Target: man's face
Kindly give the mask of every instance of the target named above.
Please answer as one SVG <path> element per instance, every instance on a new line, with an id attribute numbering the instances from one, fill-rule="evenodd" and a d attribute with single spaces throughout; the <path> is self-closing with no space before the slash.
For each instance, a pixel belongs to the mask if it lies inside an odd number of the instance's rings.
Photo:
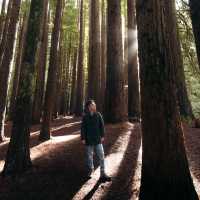
<path id="1" fill-rule="evenodd" d="M 94 102 L 90 104 L 89 107 L 89 111 L 92 112 L 96 112 L 96 104 Z"/>

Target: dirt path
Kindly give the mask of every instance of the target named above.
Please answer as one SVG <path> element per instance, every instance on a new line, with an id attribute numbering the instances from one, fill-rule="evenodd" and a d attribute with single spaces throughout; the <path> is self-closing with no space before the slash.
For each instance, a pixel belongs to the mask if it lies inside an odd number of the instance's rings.
<path id="1" fill-rule="evenodd" d="M 97 162 L 95 171 L 91 179 L 86 179 L 84 147 L 80 142 L 79 132 L 80 126 L 80 119 L 74 119 L 70 117 L 66 117 L 55 121 L 52 126 L 53 134 L 52 140 L 42 143 L 38 142 L 39 125 L 32 126 L 31 143 L 31 156 L 34 165 L 33 169 L 25 173 L 14 180 L 9 178 L 4 179 L 0 177 L 0 200 L 72 200 L 89 199 L 118 200 L 137 199 L 139 191 L 141 163 L 141 137 L 139 124 L 122 123 L 115 125 L 106 125 L 106 139 L 104 144 L 106 160 L 107 173 L 113 177 L 112 182 L 102 184 L 98 183 L 99 173 Z M 200 129 L 193 129 L 185 126 L 185 133 L 187 150 L 191 171 L 193 176 L 197 188 L 200 182 Z M 8 143 L 9 142 L 5 142 L 0 145 L 0 169 L 3 169 L 4 160 Z M 6 128 L 9 137 L 10 124 L 8 124 Z"/>

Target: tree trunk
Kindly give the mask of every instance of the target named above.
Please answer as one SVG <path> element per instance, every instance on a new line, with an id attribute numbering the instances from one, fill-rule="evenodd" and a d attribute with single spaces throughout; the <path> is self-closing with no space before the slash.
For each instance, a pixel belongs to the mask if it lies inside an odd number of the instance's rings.
<path id="1" fill-rule="evenodd" d="M 198 58 L 199 68 L 200 66 L 200 11 L 199 13 L 200 9 L 200 1 L 198 0 L 189 0 L 190 12 L 192 23 L 193 31 L 195 40 L 197 56 Z"/>
<path id="2" fill-rule="evenodd" d="M 79 32 L 80 32 L 79 41 L 78 59 L 78 63 L 77 80 L 77 89 L 76 98 L 75 115 L 77 116 L 81 116 L 83 111 L 83 107 L 84 89 L 84 70 L 83 63 L 84 45 L 84 31 L 83 22 L 84 18 L 83 13 L 83 0 L 80 0 L 80 11 Z"/>
<path id="3" fill-rule="evenodd" d="M 4 137 L 4 127 L 3 129 L 4 124 L 5 110 L 7 97 L 8 85 L 10 68 L 10 64 L 12 59 L 13 53 L 13 49 L 15 41 L 16 28 L 18 20 L 21 2 L 21 0 L 15 0 L 17 1 L 13 1 L 12 6 L 10 19 L 8 27 L 8 30 L 6 38 L 4 53 L 3 52 L 2 59 L 0 65 L 0 111 L 0 131 L 1 135 L 0 136 L 0 140 L 2 141 Z"/>
<path id="4" fill-rule="evenodd" d="M 36 64 L 37 73 L 36 82 L 36 87 L 34 95 L 33 110 L 32 123 L 35 124 L 40 123 L 41 114 L 42 114 L 44 90 L 45 78 L 46 66 L 48 43 L 48 19 L 48 0 L 45 0 L 44 3 L 43 22 L 41 28 L 41 38 L 40 45 L 38 48 L 38 58 Z"/>
<path id="5" fill-rule="evenodd" d="M 177 97 L 180 114 L 181 116 L 185 118 L 189 118 L 193 119 L 194 117 L 191 104 L 189 100 L 187 91 L 185 78 L 183 61 L 179 36 L 178 32 L 176 15 L 175 0 L 171 0 L 175 3 L 172 4 L 172 14 L 170 19 L 169 22 L 171 28 L 171 32 L 173 35 L 172 40 L 173 38 L 173 42 L 172 44 L 174 45 L 172 49 L 173 53 L 172 55 L 174 56 L 173 58 L 175 69 L 176 85 Z"/>
<path id="6" fill-rule="evenodd" d="M 0 44 L 0 64 L 2 61 L 3 57 L 6 44 L 8 32 L 9 25 L 10 23 L 10 18 L 12 14 L 12 8 L 13 10 L 12 4 L 13 6 L 13 0 L 9 0 L 7 8 L 7 11 L 4 24 L 3 31 Z M 1 68 L 1 63 L 0 66 Z"/>
<path id="7" fill-rule="evenodd" d="M 58 65 L 57 67 L 58 57 L 58 50 L 60 33 L 61 23 L 63 3 L 62 0 L 58 0 L 57 3 L 56 7 L 56 11 L 54 21 L 54 27 L 52 33 L 52 37 L 50 55 L 49 67 L 47 83 L 45 97 L 44 107 L 44 111 L 42 119 L 42 125 L 40 135 L 40 140 L 46 140 L 50 139 L 50 128 L 53 111 L 54 102 L 56 98 L 55 96 L 56 90 L 56 79 L 58 71 Z"/>
<path id="8" fill-rule="evenodd" d="M 100 87 L 101 93 L 101 97 L 102 101 L 99 106 L 101 112 L 104 112 L 105 100 L 104 102 L 105 97 L 106 81 L 106 60 L 107 56 L 106 41 L 107 43 L 106 36 L 106 9 L 105 0 L 102 0 L 101 15 L 101 73 L 100 77 L 101 81 Z"/>
<path id="9" fill-rule="evenodd" d="M 151 0 L 144 3 L 143 1 L 137 0 L 137 15 L 138 33 L 139 51 L 140 69 L 141 91 L 141 104 L 142 126 L 142 134 L 143 138 L 142 147 L 142 173 L 140 193 L 140 200 L 175 200 L 179 199 L 184 200 L 197 200 L 198 198 L 193 185 L 190 173 L 184 145 L 184 138 L 177 104 L 175 86 L 176 88 L 174 57 L 172 48 L 174 47 L 174 35 L 171 30 L 172 28 L 171 16 L 175 14 L 172 8 L 173 1 L 165 0 L 158 1 Z"/>
<path id="10" fill-rule="evenodd" d="M 18 94 L 16 102 L 15 111 L 15 115 L 13 119 L 12 133 L 9 145 L 5 163 L 3 173 L 5 175 L 11 174 L 15 174 L 23 172 L 31 166 L 29 143 L 30 130 L 32 101 L 33 101 L 32 96 L 34 89 L 35 60 L 36 51 L 37 47 L 37 43 L 41 26 L 40 25 L 43 8 L 43 1 L 39 0 L 32 0 L 30 10 L 26 40 L 25 47 L 26 51 L 24 51 L 22 62 L 20 78 Z"/>
<path id="11" fill-rule="evenodd" d="M 75 105 L 76 99 L 76 89 L 77 85 L 76 87 L 77 81 L 76 83 L 77 77 L 77 50 L 76 47 L 74 51 L 73 64 L 72 79 L 72 88 L 71 93 L 70 108 L 70 114 L 73 114 L 74 112 Z"/>
<path id="12" fill-rule="evenodd" d="M 117 122 L 125 121 L 127 118 L 125 110 L 125 100 L 124 77 L 123 60 L 122 43 L 122 38 L 121 15 L 121 0 L 107 0 L 108 7 L 107 26 L 107 79 L 106 84 L 105 107 L 105 121 L 114 123 Z"/>
<path id="13" fill-rule="evenodd" d="M 5 14 L 6 0 L 3 0 L 1 9 L 0 24 L 0 42 L 2 37 L 5 21 Z"/>
<path id="14" fill-rule="evenodd" d="M 27 27 L 28 17 L 26 12 L 23 17 L 23 22 L 19 35 L 19 42 L 17 50 L 17 55 L 15 63 L 14 78 L 13 77 L 12 89 L 9 111 L 9 117 L 12 121 L 14 115 L 15 105 L 16 100 L 17 96 L 18 87 L 19 83 L 19 80 L 21 68 L 22 57 L 24 50 L 25 41 L 26 37 Z"/>
<path id="15" fill-rule="evenodd" d="M 127 0 L 128 14 L 128 115 L 130 120 L 138 120 L 140 116 L 140 108 L 139 87 L 138 67 L 138 62 L 137 41 L 137 35 L 136 16 L 136 7 L 135 9 L 136 4 L 135 0 Z"/>
<path id="16" fill-rule="evenodd" d="M 100 25 L 99 4 L 99 0 L 90 0 L 90 17 L 89 44 L 89 57 L 88 76 L 88 99 L 94 99 L 96 102 L 98 108 L 100 101 L 99 102 L 100 95 L 100 54 Z"/>

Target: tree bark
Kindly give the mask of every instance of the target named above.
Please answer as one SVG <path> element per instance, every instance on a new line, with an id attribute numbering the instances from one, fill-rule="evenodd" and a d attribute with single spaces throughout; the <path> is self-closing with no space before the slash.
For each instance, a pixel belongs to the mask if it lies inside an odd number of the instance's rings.
<path id="1" fill-rule="evenodd" d="M 199 65 L 200 68 L 200 19 L 199 21 L 200 17 L 200 1 L 198 0 L 189 0 L 190 12 L 192 23 L 193 31 L 195 40 L 197 56 Z"/>
<path id="2" fill-rule="evenodd" d="M 99 100 L 100 96 L 100 49 L 100 25 L 99 4 L 99 0 L 90 0 L 90 24 L 89 29 L 90 27 L 89 34 L 89 57 L 88 76 L 88 99 L 93 99 L 96 101 L 97 107 L 99 106 L 100 102 Z"/>
<path id="3" fill-rule="evenodd" d="M 21 0 L 15 0 L 17 1 L 13 1 L 12 6 L 10 18 L 7 35 L 5 39 L 5 48 L 3 52 L 2 59 L 0 65 L 0 111 L 0 133 L 1 133 L 0 137 L 0 141 L 2 141 L 4 137 L 4 127 L 3 129 L 4 124 L 5 112 L 7 96 L 8 86 L 9 76 L 10 68 L 10 64 L 12 59 L 13 53 L 13 49 L 15 41 L 16 28 L 19 16 L 20 7 L 21 3 Z"/>
<path id="4" fill-rule="evenodd" d="M 22 61 L 18 94 L 16 102 L 15 111 L 15 115 L 13 119 L 12 133 L 9 145 L 5 163 L 3 173 L 5 175 L 13 174 L 17 174 L 23 172 L 28 169 L 31 165 L 29 142 L 30 130 L 32 103 L 33 101 L 32 96 L 34 89 L 35 60 L 37 45 L 40 29 L 40 25 L 43 8 L 43 1 L 39 0 L 32 0 L 30 10 L 27 33 L 26 38 L 25 49 Z"/>
<path id="5" fill-rule="evenodd" d="M 27 27 L 28 17 L 26 12 L 23 17 L 23 20 L 21 29 L 19 35 L 18 43 L 17 54 L 15 63 L 14 76 L 12 85 L 11 96 L 9 111 L 9 117 L 11 120 L 13 119 L 15 104 L 17 96 L 18 87 L 19 83 L 19 80 L 21 68 L 22 57 L 24 50 L 25 41 L 26 37 Z"/>
<path id="6" fill-rule="evenodd" d="M 74 49 L 73 64 L 72 79 L 72 88 L 71 93 L 70 108 L 70 114 L 73 114 L 74 112 L 75 105 L 76 99 L 76 89 L 77 85 L 75 84 L 77 84 L 76 79 L 77 81 L 77 48 Z"/>
<path id="7" fill-rule="evenodd" d="M 0 42 L 2 37 L 5 21 L 5 14 L 6 0 L 3 0 L 1 9 L 0 24 Z"/>
<path id="8" fill-rule="evenodd" d="M 0 44 L 0 64 L 2 61 L 3 57 L 6 44 L 8 32 L 8 30 L 10 22 L 10 18 L 12 14 L 12 8 L 13 10 L 12 4 L 13 6 L 13 0 L 9 0 L 7 8 L 7 12 L 6 14 L 5 21 L 3 29 L 3 31 Z M 0 66 L 1 68 L 1 63 Z"/>
<path id="9" fill-rule="evenodd" d="M 101 15 L 101 71 L 100 76 L 101 82 L 100 87 L 101 93 L 101 97 L 102 101 L 99 106 L 101 112 L 104 112 L 105 104 L 105 98 L 106 80 L 106 66 L 107 50 L 106 46 L 107 42 L 106 33 L 106 9 L 105 0 L 102 0 Z"/>
<path id="10" fill-rule="evenodd" d="M 41 116 L 42 112 L 43 104 L 44 88 L 45 80 L 46 66 L 48 43 L 48 32 L 49 28 L 48 21 L 49 16 L 48 15 L 48 0 L 45 0 L 43 10 L 44 8 L 43 17 L 43 22 L 41 28 L 41 39 L 40 44 L 38 47 L 38 58 L 36 64 L 37 73 L 36 82 L 36 87 L 34 95 L 33 110 L 32 123 L 35 124 L 40 123 Z"/>
<path id="11" fill-rule="evenodd" d="M 83 64 L 84 46 L 84 30 L 83 23 L 84 19 L 83 12 L 83 0 L 80 0 L 80 11 L 79 32 L 80 32 L 79 41 L 78 59 L 78 63 L 77 80 L 77 89 L 76 98 L 75 115 L 77 116 L 81 116 L 83 111 L 83 107 L 84 89 L 84 71 Z"/>
<path id="12" fill-rule="evenodd" d="M 60 33 L 63 4 L 62 0 L 58 0 L 56 6 L 56 11 L 54 21 L 54 27 L 53 27 L 51 44 L 50 57 L 49 66 L 47 83 L 45 97 L 44 107 L 44 111 L 42 119 L 42 125 L 40 135 L 40 140 L 46 140 L 50 139 L 50 128 L 54 106 L 55 97 L 56 89 L 56 81 L 58 70 L 57 61 L 58 63 L 58 50 Z"/>
<path id="13" fill-rule="evenodd" d="M 137 0 L 137 16 L 138 32 L 141 90 L 141 104 L 142 126 L 142 135 L 143 139 L 142 146 L 142 174 L 139 200 L 175 200 L 179 199 L 184 200 L 197 200 L 198 197 L 195 191 L 190 173 L 184 145 L 184 140 L 182 127 L 176 99 L 176 87 L 174 57 L 172 48 L 174 47 L 174 35 L 171 30 L 172 26 L 168 21 L 172 19 L 173 11 L 173 1 L 166 0 L 156 1 L 152 0 L 145 2 Z"/>
<path id="14" fill-rule="evenodd" d="M 122 38 L 121 15 L 121 0 L 108 0 L 107 3 L 108 7 L 107 22 L 107 77 L 106 84 L 105 107 L 105 120 L 112 123 L 119 122 L 127 120 L 127 115 L 125 111 L 125 99 L 124 76 L 123 61 L 122 42 Z"/>
<path id="15" fill-rule="evenodd" d="M 139 89 L 139 85 L 138 64 L 137 39 L 136 10 L 136 4 L 135 0 L 127 0 L 128 14 L 128 115 L 130 120 L 138 120 L 140 116 L 140 104 Z"/>

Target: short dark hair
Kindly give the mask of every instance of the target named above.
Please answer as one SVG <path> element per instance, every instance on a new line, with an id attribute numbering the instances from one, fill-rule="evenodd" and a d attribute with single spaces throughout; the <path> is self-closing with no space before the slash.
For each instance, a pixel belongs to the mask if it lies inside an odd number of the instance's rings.
<path id="1" fill-rule="evenodd" d="M 93 103 L 94 103 L 96 102 L 92 99 L 90 99 L 86 101 L 84 109 L 84 112 L 87 113 L 89 112 L 89 106 Z"/>

